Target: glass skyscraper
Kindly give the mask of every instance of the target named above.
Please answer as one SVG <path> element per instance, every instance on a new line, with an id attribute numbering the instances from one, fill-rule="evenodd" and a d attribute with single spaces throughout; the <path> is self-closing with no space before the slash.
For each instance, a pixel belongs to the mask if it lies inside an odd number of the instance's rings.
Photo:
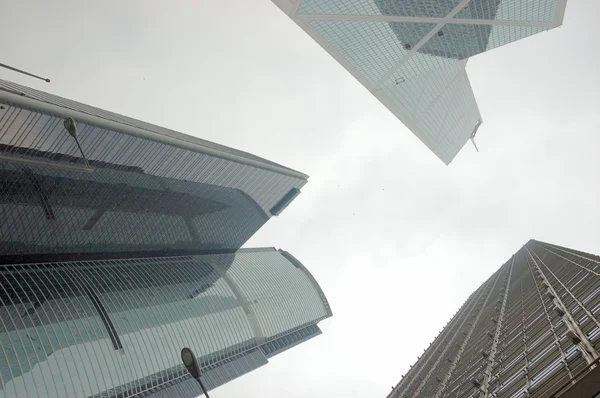
<path id="1" fill-rule="evenodd" d="M 3 222 L 0 226 L 0 263 L 15 261 L 10 256 L 22 257 L 41 256 L 53 255 L 65 259 L 86 259 L 98 253 L 106 257 L 109 253 L 182 254 L 235 251 L 272 216 L 278 214 L 293 200 L 307 180 L 306 175 L 249 154 L 153 125 L 8 82 L 0 80 L 0 216 Z M 70 134 L 65 124 L 70 118 L 76 123 L 77 139 Z"/>
<path id="2" fill-rule="evenodd" d="M 516 253 L 472 294 L 408 372 L 392 390 L 388 398 L 424 397 L 533 398 L 591 398 L 600 392 L 600 268 L 600 257 L 590 254 L 542 242 L 531 240 Z"/>
<path id="3" fill-rule="evenodd" d="M 180 352 L 183 347 L 191 347 L 205 370 L 204 381 L 209 390 L 267 363 L 268 358 L 321 333 L 316 323 L 332 315 L 328 302 L 318 284 L 301 263 L 284 250 L 265 249 L 241 249 L 234 254 L 117 259 L 7 265 L 0 267 L 0 397 L 102 397 L 159 396 L 196 397 L 202 393 L 181 362 Z"/>
<path id="4" fill-rule="evenodd" d="M 12 83 L 0 80 L 0 293 L 0 397 L 198 397 L 202 392 L 184 367 L 180 357 L 181 348 L 188 347 L 195 352 L 204 370 L 204 383 L 210 390 L 267 363 L 269 358 L 321 333 L 316 323 L 332 314 L 326 299 L 312 275 L 289 253 L 272 249 L 239 249 L 270 217 L 280 214 L 295 198 L 309 177 L 296 171 L 240 151 Z"/>
<path id="5" fill-rule="evenodd" d="M 444 163 L 449 164 L 468 140 L 474 138 L 482 120 L 465 68 L 469 57 L 562 25 L 567 0 L 272 0 L 284 12 L 316 41 L 392 112 Z"/>
<path id="6" fill-rule="evenodd" d="M 450 24 L 440 31 L 445 40 L 439 40 L 419 49 L 418 52 L 437 56 L 463 59 L 486 50 L 493 25 L 468 25 Z M 423 2 L 417 3 L 412 1 L 402 0 L 395 2 L 387 0 L 374 0 L 382 15 L 387 16 L 402 15 L 414 17 L 418 17 L 429 14 L 432 6 L 438 7 L 434 11 L 441 15 L 448 15 L 457 6 L 457 2 L 441 2 L 436 4 L 432 2 Z M 426 24 L 419 25 L 410 30 L 404 30 L 401 23 L 390 22 L 389 25 L 405 48 L 409 49 L 429 33 L 430 29 Z M 468 18 L 494 20 L 501 0 L 471 0 L 466 12 Z M 479 16 L 476 11 L 481 11 Z"/>

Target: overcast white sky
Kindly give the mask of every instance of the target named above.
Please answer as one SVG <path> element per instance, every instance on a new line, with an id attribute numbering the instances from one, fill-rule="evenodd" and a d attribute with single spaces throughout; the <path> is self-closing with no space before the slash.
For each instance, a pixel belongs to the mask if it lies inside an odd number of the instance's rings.
<path id="1" fill-rule="evenodd" d="M 212 392 L 212 397 L 384 397 L 470 294 L 530 238 L 600 254 L 600 97 L 600 2 L 593 0 L 569 0 L 563 27 L 519 41 L 472 58 L 467 67 L 484 121 L 478 133 L 479 155 L 469 144 L 447 168 L 413 134 L 269 0 L 234 0 L 156 1 L 6 1 L 0 11 L 0 61 L 52 78 L 50 85 L 0 69 L 0 77 L 247 151 L 311 175 L 302 195 L 278 218 L 272 219 L 246 246 L 275 246 L 290 251 L 311 270 L 330 300 L 335 317 L 322 322 L 323 335 L 273 358 L 270 364 Z"/>

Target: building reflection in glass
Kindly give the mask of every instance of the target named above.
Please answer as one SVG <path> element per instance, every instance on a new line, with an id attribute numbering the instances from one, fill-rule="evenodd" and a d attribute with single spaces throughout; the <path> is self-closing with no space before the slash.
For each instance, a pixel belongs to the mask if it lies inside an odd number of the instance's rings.
<path id="1" fill-rule="evenodd" d="M 132 396 L 162 391 L 189 378 L 179 359 L 181 347 L 189 346 L 196 352 L 206 370 L 207 385 L 213 388 L 266 363 L 267 358 L 319 334 L 318 322 L 332 314 L 325 296 L 308 271 L 289 254 L 273 249 L 242 249 L 237 254 L 30 264 L 0 267 L 1 288 L 0 327 L 0 357 L 1 397 Z"/>
<path id="2" fill-rule="evenodd" d="M 0 253 L 7 255 L 15 254 L 120 252 L 129 251 L 172 251 L 187 250 L 197 252 L 204 250 L 237 249 L 269 219 L 268 215 L 253 199 L 238 189 L 148 175 L 138 168 L 118 166 L 92 160 L 93 173 L 5 162 L 0 162 L 0 219 L 4 220 L 0 228 Z"/>
<path id="3" fill-rule="evenodd" d="M 446 24 L 441 30 L 418 50 L 419 53 L 447 58 L 464 59 L 480 53 L 486 51 L 493 26 L 489 24 Z M 430 0 L 418 2 L 406 0 L 375 0 L 376 5 L 382 15 L 391 16 L 400 15 L 410 17 L 428 17 L 443 18 L 452 12 L 459 4 L 460 0 L 441 2 Z M 406 51 L 417 45 L 434 28 L 435 24 L 429 23 L 388 22 L 389 26 Z M 474 19 L 495 20 L 501 0 L 473 0 L 459 13 L 458 18 L 467 19 Z"/>

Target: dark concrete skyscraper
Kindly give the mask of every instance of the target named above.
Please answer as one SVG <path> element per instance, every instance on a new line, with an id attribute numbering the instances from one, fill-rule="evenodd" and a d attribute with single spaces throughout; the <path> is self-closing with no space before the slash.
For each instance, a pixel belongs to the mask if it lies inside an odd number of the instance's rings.
<path id="1" fill-rule="evenodd" d="M 536 397 L 591 398 L 600 392 L 600 370 L 598 366 L 600 346 L 600 257 L 550 244 L 531 240 L 474 292 L 410 370 L 393 389 L 387 398 L 428 397 L 486 397 L 507 398 Z"/>

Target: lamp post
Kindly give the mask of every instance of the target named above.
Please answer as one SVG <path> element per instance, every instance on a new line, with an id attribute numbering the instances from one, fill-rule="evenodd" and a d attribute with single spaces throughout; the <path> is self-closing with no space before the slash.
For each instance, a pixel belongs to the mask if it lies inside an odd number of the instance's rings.
<path id="1" fill-rule="evenodd" d="M 201 380 L 202 371 L 200 366 L 193 351 L 190 348 L 184 347 L 181 352 L 181 356 L 182 360 L 188 371 L 198 382 L 206 398 L 210 398 L 205 387 L 204 386 Z"/>
<path id="2" fill-rule="evenodd" d="M 26 75 L 42 80 L 48 83 L 50 83 L 50 79 L 41 77 L 30 73 L 13 67 L 5 64 L 0 63 L 0 67 L 7 69 Z"/>

